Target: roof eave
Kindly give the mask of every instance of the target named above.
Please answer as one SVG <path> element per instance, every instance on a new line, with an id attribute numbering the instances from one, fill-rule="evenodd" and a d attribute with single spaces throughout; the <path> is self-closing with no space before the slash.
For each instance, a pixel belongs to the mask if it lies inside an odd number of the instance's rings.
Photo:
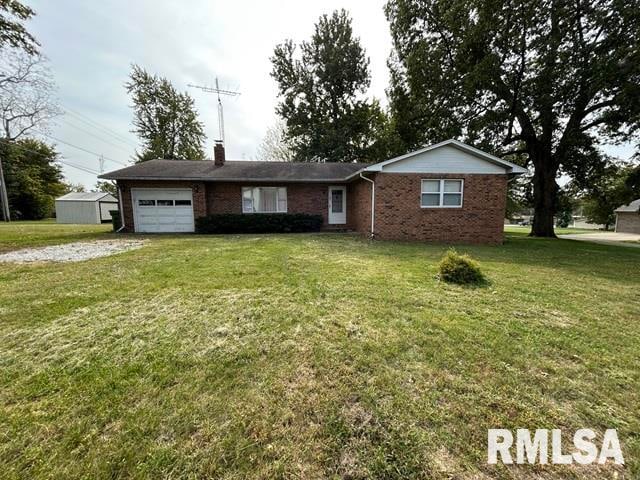
<path id="1" fill-rule="evenodd" d="M 221 178 L 199 177 L 169 177 L 147 176 L 118 177 L 108 176 L 100 176 L 97 178 L 126 181 L 192 181 L 215 182 L 228 182 L 232 183 L 249 182 L 258 183 L 262 182 L 293 183 L 340 183 L 347 182 L 351 177 L 319 179 L 301 179 L 271 178 Z"/>

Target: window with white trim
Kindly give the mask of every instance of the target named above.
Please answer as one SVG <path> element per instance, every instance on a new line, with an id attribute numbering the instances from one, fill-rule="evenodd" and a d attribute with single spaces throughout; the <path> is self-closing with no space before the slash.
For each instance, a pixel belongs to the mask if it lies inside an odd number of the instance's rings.
<path id="1" fill-rule="evenodd" d="M 423 179 L 421 183 L 421 207 L 426 208 L 458 208 L 462 206 L 463 190 L 463 180 L 455 179 Z"/>
<path id="2" fill-rule="evenodd" d="M 286 187 L 242 187 L 242 209 L 243 213 L 287 213 L 287 192 Z"/>

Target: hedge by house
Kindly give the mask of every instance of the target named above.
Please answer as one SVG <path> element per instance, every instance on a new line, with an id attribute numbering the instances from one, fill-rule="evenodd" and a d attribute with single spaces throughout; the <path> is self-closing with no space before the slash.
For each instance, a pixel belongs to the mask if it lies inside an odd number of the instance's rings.
<path id="1" fill-rule="evenodd" d="M 197 218 L 195 224 L 197 233 L 214 234 L 241 233 L 271 233 L 306 232 L 319 231 L 323 223 L 322 215 L 274 213 L 257 213 L 255 214 L 215 214 Z"/>

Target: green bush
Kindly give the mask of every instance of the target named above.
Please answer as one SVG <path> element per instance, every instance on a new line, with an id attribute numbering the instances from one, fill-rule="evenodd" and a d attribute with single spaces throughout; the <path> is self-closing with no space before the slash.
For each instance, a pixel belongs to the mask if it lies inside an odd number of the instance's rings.
<path id="1" fill-rule="evenodd" d="M 218 214 L 210 215 L 196 219 L 196 232 L 208 234 L 249 233 L 282 233 L 319 231 L 323 223 L 322 215 L 274 213 L 257 213 L 255 214 Z"/>
<path id="2" fill-rule="evenodd" d="M 110 210 L 109 212 L 111 215 L 111 219 L 113 227 L 114 232 L 118 230 L 121 226 L 121 221 L 120 214 L 119 210 Z"/>
<path id="3" fill-rule="evenodd" d="M 469 256 L 458 254 L 455 249 L 449 249 L 439 264 L 439 273 L 440 279 L 447 282 L 465 285 L 472 284 L 480 284 L 485 282 L 485 278 L 481 271 L 478 263 Z"/>

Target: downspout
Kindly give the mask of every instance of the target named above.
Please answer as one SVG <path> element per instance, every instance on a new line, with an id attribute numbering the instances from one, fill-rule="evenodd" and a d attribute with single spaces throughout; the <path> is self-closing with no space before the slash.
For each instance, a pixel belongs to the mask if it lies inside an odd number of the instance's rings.
<path id="1" fill-rule="evenodd" d="M 118 190 L 119 208 L 121 220 L 121 228 L 117 229 L 115 233 L 120 233 L 125 227 L 125 220 L 124 216 L 123 209 L 122 195 L 120 186 L 118 186 Z"/>
<path id="2" fill-rule="evenodd" d="M 364 176 L 362 172 L 360 172 L 359 177 L 371 183 L 371 221 L 370 234 L 370 238 L 373 239 L 375 235 L 375 182 L 371 179 Z"/>

